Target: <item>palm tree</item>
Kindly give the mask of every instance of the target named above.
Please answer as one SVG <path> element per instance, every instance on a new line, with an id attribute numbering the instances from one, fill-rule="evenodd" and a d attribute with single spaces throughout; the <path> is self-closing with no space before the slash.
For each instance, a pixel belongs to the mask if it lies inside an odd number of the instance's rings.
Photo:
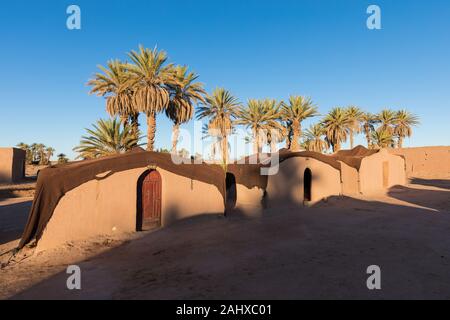
<path id="1" fill-rule="evenodd" d="M 69 160 L 64 153 L 61 153 L 57 155 L 58 160 L 57 160 L 59 164 L 64 164 L 68 162 Z"/>
<path id="2" fill-rule="evenodd" d="M 363 131 L 366 137 L 367 145 L 368 148 L 372 148 L 372 142 L 371 140 L 372 134 L 375 130 L 375 125 L 378 121 L 378 117 L 377 116 L 373 114 L 368 112 L 364 112 L 361 117 L 361 131 Z"/>
<path id="3" fill-rule="evenodd" d="M 131 85 L 130 73 L 128 71 L 127 65 L 117 60 L 112 60 L 107 63 L 107 67 L 99 66 L 98 67 L 103 73 L 96 73 L 93 79 L 88 82 L 88 86 L 92 86 L 90 93 L 100 96 L 106 97 L 106 111 L 112 116 L 119 115 L 123 125 L 127 125 L 130 117 L 136 113 L 133 104 L 133 91 Z M 137 118 L 133 118 L 133 123 L 137 122 Z"/>
<path id="4" fill-rule="evenodd" d="M 123 153 L 130 150 L 136 146 L 138 146 L 138 139 L 132 134 L 132 130 L 130 126 L 126 125 L 121 128 L 121 123 L 115 117 L 112 121 L 111 119 L 105 120 L 101 119 L 97 121 L 97 124 L 93 124 L 93 129 L 86 129 L 88 135 L 81 137 L 80 145 L 72 149 L 80 154 L 77 158 L 89 159 L 96 158 L 108 155 Z"/>
<path id="5" fill-rule="evenodd" d="M 326 148 L 327 147 L 326 143 L 327 142 L 321 138 L 325 134 L 324 129 L 320 123 L 319 124 L 311 125 L 309 129 L 307 129 L 305 133 L 305 137 L 306 149 L 309 151 L 313 151 L 322 153 Z"/>
<path id="6" fill-rule="evenodd" d="M 385 131 L 391 134 L 393 134 L 394 128 L 394 126 L 397 120 L 397 115 L 395 111 L 388 109 L 384 109 L 377 115 L 377 119 L 380 123 L 380 125 L 377 130 L 380 131 Z"/>
<path id="7" fill-rule="evenodd" d="M 200 106 L 198 109 L 197 118 L 200 119 L 206 118 L 209 120 L 207 130 L 208 128 L 208 134 L 220 140 L 221 148 L 222 160 L 224 167 L 228 162 L 228 137 L 232 132 L 234 125 L 233 121 L 236 116 L 238 108 L 241 106 L 237 99 L 228 91 L 222 88 L 216 88 L 211 95 L 206 96 L 205 104 Z"/>
<path id="8" fill-rule="evenodd" d="M 349 131 L 350 145 L 350 149 L 353 149 L 354 145 L 354 136 L 355 132 L 357 134 L 361 132 L 360 122 L 362 121 L 363 115 L 364 114 L 361 110 L 361 109 L 356 106 L 349 106 L 346 110 L 348 119 L 349 121 Z"/>
<path id="9" fill-rule="evenodd" d="M 300 96 L 290 96 L 289 100 L 289 104 L 282 103 L 282 118 L 286 123 L 287 127 L 291 134 L 292 135 L 288 135 L 288 141 L 289 147 L 291 151 L 299 151 L 299 140 L 301 136 L 301 122 L 308 118 L 313 117 L 318 115 L 317 108 L 312 102 L 311 98 Z"/>
<path id="10" fill-rule="evenodd" d="M 396 121 L 394 129 L 394 134 L 398 140 L 398 148 L 402 148 L 403 142 L 403 138 L 412 136 L 412 126 L 415 126 L 419 124 L 419 118 L 415 115 L 411 113 L 406 110 L 399 110 L 396 115 Z"/>
<path id="11" fill-rule="evenodd" d="M 53 155 L 55 151 L 55 149 L 51 147 L 47 147 L 45 150 L 45 154 L 46 164 L 49 164 L 51 162 L 51 158 Z"/>
<path id="12" fill-rule="evenodd" d="M 377 130 L 372 133 L 372 140 L 374 144 L 380 148 L 385 148 L 392 147 L 394 144 L 394 137 L 392 133 L 388 130 L 387 129 L 383 130 Z"/>
<path id="13" fill-rule="evenodd" d="M 277 121 L 281 118 L 280 109 L 280 104 L 277 104 L 275 100 L 268 99 L 260 100 L 250 99 L 246 107 L 239 107 L 236 115 L 238 119 L 235 122 L 236 124 L 243 125 L 248 128 L 250 128 L 252 132 L 253 148 L 253 153 L 256 154 L 261 152 L 264 139 L 270 140 L 269 143 L 275 142 L 280 135 L 276 132 L 282 132 L 283 128 L 281 124 Z"/>
<path id="14" fill-rule="evenodd" d="M 147 151 L 153 151 L 156 131 L 156 114 L 163 111 L 169 106 L 170 98 L 168 86 L 176 84 L 173 72 L 173 64 L 166 64 L 167 54 L 163 51 L 158 51 L 156 48 L 152 50 L 140 46 L 138 51 L 132 51 L 128 54 L 133 64 L 128 67 L 132 76 L 133 90 L 133 102 L 135 109 L 146 114 L 147 118 Z"/>
<path id="15" fill-rule="evenodd" d="M 34 164 L 39 161 L 38 152 L 38 144 L 36 143 L 32 143 L 30 147 L 31 154 L 32 164 Z"/>
<path id="16" fill-rule="evenodd" d="M 333 152 L 338 152 L 341 148 L 341 143 L 345 142 L 349 133 L 350 122 L 346 112 L 344 108 L 339 107 L 335 107 L 328 113 L 322 121 L 322 125 L 324 129 L 327 145 L 332 147 Z"/>
<path id="17" fill-rule="evenodd" d="M 38 163 L 39 161 L 39 165 L 46 165 L 46 147 L 44 144 L 40 143 L 38 145 L 37 143 L 35 147 L 37 158 Z"/>
<path id="18" fill-rule="evenodd" d="M 204 96 L 206 93 L 203 88 L 203 84 L 199 82 L 195 82 L 198 76 L 193 73 L 188 73 L 188 68 L 185 66 L 177 66 L 174 70 L 174 76 L 176 80 L 176 84 L 169 84 L 170 94 L 170 101 L 166 113 L 167 117 L 173 121 L 172 148 L 172 152 L 176 153 L 180 124 L 185 123 L 192 119 L 194 112 L 194 104 L 205 102 Z"/>

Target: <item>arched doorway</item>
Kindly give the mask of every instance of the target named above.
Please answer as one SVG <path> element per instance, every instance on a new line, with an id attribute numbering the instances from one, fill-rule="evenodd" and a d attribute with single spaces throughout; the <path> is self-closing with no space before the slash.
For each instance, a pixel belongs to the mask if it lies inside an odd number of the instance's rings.
<path id="1" fill-rule="evenodd" d="M 312 178 L 312 173 L 310 169 L 308 168 L 306 168 L 304 172 L 304 180 L 303 178 L 304 186 L 304 201 L 311 201 L 311 196 Z"/>
<path id="2" fill-rule="evenodd" d="M 137 212 L 136 227 L 137 231 L 143 231 L 153 229 L 161 226 L 161 209 L 162 187 L 161 177 L 158 171 L 154 170 L 147 171 L 139 178 L 137 188 Z"/>
<path id="3" fill-rule="evenodd" d="M 228 211 L 234 209 L 236 204 L 237 199 L 236 180 L 234 174 L 227 172 L 226 175 L 226 211 Z"/>

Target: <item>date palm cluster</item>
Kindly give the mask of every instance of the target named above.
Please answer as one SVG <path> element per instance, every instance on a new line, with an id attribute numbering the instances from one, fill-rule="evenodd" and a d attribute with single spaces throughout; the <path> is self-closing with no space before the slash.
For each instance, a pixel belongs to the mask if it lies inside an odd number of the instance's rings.
<path id="1" fill-rule="evenodd" d="M 207 94 L 202 83 L 197 81 L 198 75 L 190 71 L 187 66 L 169 63 L 166 52 L 140 46 L 138 50 L 129 52 L 127 61 L 112 60 L 108 62 L 106 67 L 100 66 L 100 71 L 88 83 L 92 93 L 106 98 L 106 110 L 112 116 L 120 118 L 120 122 L 115 120 L 99 121 L 75 150 L 84 158 L 91 158 L 129 150 L 140 143 L 139 114 L 145 114 L 147 122 L 147 150 L 154 151 L 156 128 L 156 114 L 163 113 L 173 122 L 172 147 L 171 152 L 177 152 L 177 147 L 180 125 L 188 122 L 196 115 L 197 119 L 207 120 L 202 130 L 205 135 L 213 139 L 221 154 L 224 163 L 228 162 L 229 137 L 239 125 L 250 133 L 245 139 L 253 144 L 253 153 L 260 153 L 266 144 L 272 152 L 276 150 L 278 144 L 285 141 L 287 148 L 292 151 L 306 150 L 319 152 L 338 151 L 348 139 L 352 149 L 355 136 L 361 133 L 365 135 L 368 148 L 402 147 L 403 139 L 412 135 L 412 127 L 419 123 L 417 116 L 405 110 L 395 111 L 386 109 L 377 114 L 368 113 L 355 106 L 343 107 L 336 107 L 322 117 L 320 121 L 303 131 L 302 124 L 308 118 L 320 116 L 317 105 L 308 97 L 293 95 L 285 102 L 272 99 L 250 99 L 244 105 L 229 91 L 223 88 L 216 88 L 211 94 Z"/>

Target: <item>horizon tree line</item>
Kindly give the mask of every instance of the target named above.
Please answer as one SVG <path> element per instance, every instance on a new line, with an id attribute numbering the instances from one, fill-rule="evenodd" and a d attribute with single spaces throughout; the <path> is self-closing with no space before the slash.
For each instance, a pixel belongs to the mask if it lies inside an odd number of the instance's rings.
<path id="1" fill-rule="evenodd" d="M 16 146 L 26 152 L 26 165 L 47 165 L 51 164 L 51 158 L 54 154 L 56 150 L 52 147 L 48 147 L 41 143 L 34 143 L 29 145 L 23 142 L 19 142 Z M 69 160 L 64 153 L 59 153 L 57 156 L 57 163 L 67 163 Z"/>
<path id="2" fill-rule="evenodd" d="M 412 127 L 419 124 L 418 117 L 406 110 L 395 111 L 387 108 L 376 114 L 368 113 L 356 106 L 336 107 L 322 117 L 319 121 L 303 131 L 302 122 L 313 117 L 321 116 L 316 105 L 311 98 L 298 95 L 291 95 L 287 102 L 270 99 L 250 99 L 245 106 L 229 91 L 223 88 L 217 88 L 210 94 L 206 93 L 203 83 L 197 81 L 198 75 L 190 71 L 187 66 L 169 63 L 166 52 L 140 46 L 137 51 L 132 50 L 128 54 L 129 61 L 110 60 L 106 67 L 98 66 L 102 72 L 96 74 L 87 84 L 92 87 L 90 93 L 106 98 L 106 110 L 111 117 L 118 116 L 121 121 L 114 124 L 115 132 L 114 136 L 119 137 L 121 128 L 131 139 L 120 147 L 110 147 L 110 152 L 124 152 L 137 145 L 140 138 L 139 123 L 139 114 L 144 113 L 147 121 L 147 151 L 153 151 L 156 131 L 156 114 L 163 113 L 173 122 L 171 152 L 176 152 L 180 125 L 188 122 L 196 115 L 197 120 L 206 119 L 207 123 L 203 129 L 203 134 L 214 139 L 215 148 L 219 148 L 223 163 L 228 163 L 228 138 L 237 126 L 242 126 L 250 131 L 250 136 L 246 138 L 253 143 L 253 153 L 261 152 L 264 145 L 268 145 L 272 153 L 276 150 L 277 144 L 285 141 L 287 149 L 294 152 L 302 150 L 325 152 L 330 149 L 334 152 L 339 151 L 348 139 L 352 149 L 355 136 L 364 133 L 368 148 L 402 147 L 404 139 L 412 135 Z M 73 149 L 80 151 L 80 147 L 89 140 L 84 136 L 80 146 Z M 84 154 L 88 157 L 103 156 L 102 152 L 96 154 Z M 94 126 L 94 131 L 102 132 L 99 127 Z M 90 132 L 91 137 L 95 137 L 94 132 Z"/>

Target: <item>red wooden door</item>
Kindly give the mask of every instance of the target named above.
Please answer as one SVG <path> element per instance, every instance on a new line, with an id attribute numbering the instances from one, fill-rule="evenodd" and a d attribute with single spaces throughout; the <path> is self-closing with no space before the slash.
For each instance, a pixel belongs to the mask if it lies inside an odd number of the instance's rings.
<path id="1" fill-rule="evenodd" d="M 162 191 L 161 176 L 157 171 L 153 170 L 146 176 L 142 184 L 142 229 L 147 230 L 161 225 L 161 195 Z"/>

